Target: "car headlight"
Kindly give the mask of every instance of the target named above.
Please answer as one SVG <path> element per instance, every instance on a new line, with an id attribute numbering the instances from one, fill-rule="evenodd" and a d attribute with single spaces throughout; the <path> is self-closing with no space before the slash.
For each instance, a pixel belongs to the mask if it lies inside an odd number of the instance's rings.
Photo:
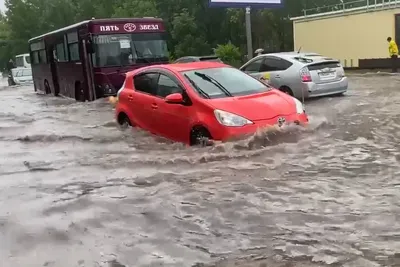
<path id="1" fill-rule="evenodd" d="M 250 124 L 253 124 L 253 122 L 245 118 L 235 114 L 220 110 L 216 109 L 214 112 L 215 116 L 219 123 L 225 126 L 235 127 L 239 127 Z"/>
<path id="2" fill-rule="evenodd" d="M 305 112 L 305 110 L 304 106 L 298 99 L 294 98 L 293 98 L 295 103 L 296 109 L 297 114 L 301 114 Z"/>

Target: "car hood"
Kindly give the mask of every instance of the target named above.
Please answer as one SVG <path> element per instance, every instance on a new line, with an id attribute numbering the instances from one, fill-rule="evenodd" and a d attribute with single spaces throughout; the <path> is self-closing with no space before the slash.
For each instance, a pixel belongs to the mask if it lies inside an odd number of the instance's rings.
<path id="1" fill-rule="evenodd" d="M 239 97 L 214 99 L 210 101 L 211 104 L 214 108 L 233 113 L 253 121 L 269 119 L 279 116 L 287 116 L 296 113 L 296 108 L 294 100 L 291 96 L 274 89 L 265 93 Z"/>

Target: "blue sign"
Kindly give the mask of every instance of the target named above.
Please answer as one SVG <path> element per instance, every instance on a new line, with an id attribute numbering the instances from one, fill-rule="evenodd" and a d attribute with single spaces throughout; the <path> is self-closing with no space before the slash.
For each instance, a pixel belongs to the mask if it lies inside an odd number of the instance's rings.
<path id="1" fill-rule="evenodd" d="M 252 7 L 253 8 L 280 8 L 284 7 L 284 1 L 286 0 L 209 0 L 209 6 L 214 7 L 238 8 Z"/>

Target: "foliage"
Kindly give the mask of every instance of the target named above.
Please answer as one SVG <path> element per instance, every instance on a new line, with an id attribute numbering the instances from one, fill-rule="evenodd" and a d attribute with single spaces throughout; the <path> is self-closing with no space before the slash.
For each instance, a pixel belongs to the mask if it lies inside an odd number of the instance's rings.
<path id="1" fill-rule="evenodd" d="M 212 48 L 220 44 L 226 44 L 216 49 L 231 61 L 237 61 L 237 51 L 244 55 L 246 51 L 246 42 L 244 16 L 244 9 L 208 8 L 208 0 L 4 0 L 7 10 L 4 15 L 0 15 L 0 67 L 5 66 L 6 62 L 14 55 L 27 52 L 27 42 L 30 38 L 44 33 L 85 19 L 117 17 L 138 17 L 151 16 L 163 18 L 170 36 L 168 43 L 171 53 L 171 57 L 175 58 L 186 55 L 207 55 L 212 54 Z M 303 9 L 340 3 L 340 0 L 285 0 L 285 8 L 276 10 L 253 10 L 252 15 L 253 47 L 258 48 L 262 47 L 267 51 L 293 50 L 292 26 L 289 17 L 303 15 Z"/>
<path id="2" fill-rule="evenodd" d="M 214 51 L 217 56 L 225 63 L 236 67 L 240 67 L 239 66 L 241 62 L 241 54 L 239 48 L 231 43 L 231 42 L 226 43 L 228 44 L 222 45 L 218 44 Z"/>

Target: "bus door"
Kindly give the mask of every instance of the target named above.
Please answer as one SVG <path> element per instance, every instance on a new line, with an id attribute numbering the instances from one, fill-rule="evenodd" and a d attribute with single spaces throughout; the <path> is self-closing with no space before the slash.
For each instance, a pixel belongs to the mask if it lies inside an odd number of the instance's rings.
<path id="1" fill-rule="evenodd" d="M 51 45 L 48 50 L 49 51 L 48 56 L 49 61 L 51 70 L 53 84 L 54 86 L 54 95 L 57 96 L 59 95 L 60 91 L 60 86 L 58 77 L 59 77 L 58 73 L 57 64 L 58 59 L 57 57 L 57 53 L 56 46 L 52 45 Z"/>
<path id="2" fill-rule="evenodd" d="M 95 92 L 94 94 L 94 89 L 93 68 L 90 55 L 91 51 L 88 51 L 88 49 L 91 50 L 91 46 L 89 33 L 88 33 L 87 29 L 84 28 L 79 30 L 80 42 L 79 48 L 80 52 L 80 56 L 82 64 L 85 84 L 84 88 L 85 92 L 85 94 L 89 100 L 94 100 L 97 98 Z"/>

